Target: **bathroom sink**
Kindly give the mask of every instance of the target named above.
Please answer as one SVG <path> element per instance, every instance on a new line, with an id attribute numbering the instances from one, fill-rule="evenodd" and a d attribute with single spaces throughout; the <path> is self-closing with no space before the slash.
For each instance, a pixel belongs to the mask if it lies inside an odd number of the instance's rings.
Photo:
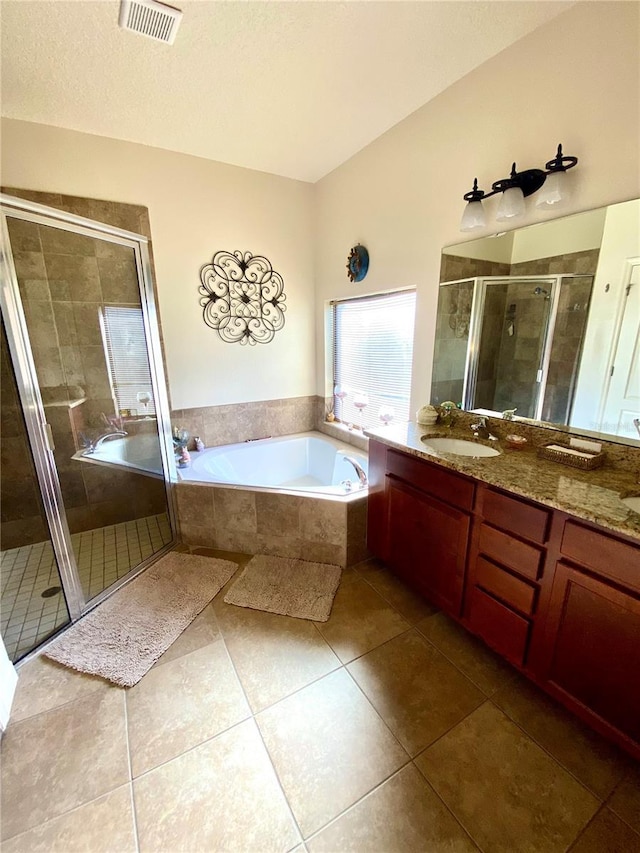
<path id="1" fill-rule="evenodd" d="M 640 514 L 640 496 L 632 496 L 621 499 L 624 504 L 636 513 Z"/>
<path id="2" fill-rule="evenodd" d="M 501 451 L 495 448 L 486 445 L 463 439 L 443 437 L 432 437 L 426 436 L 421 439 L 426 445 L 436 451 L 444 452 L 469 457 L 491 457 L 500 455 Z"/>

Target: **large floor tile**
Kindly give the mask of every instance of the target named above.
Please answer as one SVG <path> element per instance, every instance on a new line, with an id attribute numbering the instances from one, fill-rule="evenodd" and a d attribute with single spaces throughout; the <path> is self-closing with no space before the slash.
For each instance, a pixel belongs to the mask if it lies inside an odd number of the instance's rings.
<path id="1" fill-rule="evenodd" d="M 379 561 L 370 560 L 358 565 L 356 569 L 379 594 L 400 613 L 405 620 L 413 625 L 433 615 L 438 612 L 438 608 L 412 590 Z"/>
<path id="2" fill-rule="evenodd" d="M 4 843 L 2 849 L 4 853 L 136 853 L 137 846 L 133 812 L 131 785 L 127 784 L 95 800 L 17 836 Z"/>
<path id="3" fill-rule="evenodd" d="M 11 711 L 11 719 L 12 723 L 60 706 L 95 692 L 122 691 L 122 689 L 98 677 L 85 674 L 61 665 L 42 656 L 38 656 L 19 667 L 17 688 Z"/>
<path id="4" fill-rule="evenodd" d="M 621 782 L 618 786 L 607 804 L 616 814 L 624 820 L 640 834 L 640 765 L 636 765 Z"/>
<path id="5" fill-rule="evenodd" d="M 138 684 L 127 692 L 127 712 L 132 771 L 135 777 L 197 745 L 248 717 L 250 713 L 247 703 L 223 643 L 218 641 L 189 654 L 150 670 Z"/>
<path id="6" fill-rule="evenodd" d="M 339 851 L 358 853 L 403 853 L 410 851 L 428 851 L 432 853 L 471 853 L 477 849 L 468 836 L 428 785 L 417 769 L 412 764 L 405 767 L 306 843 L 310 853 L 335 853 Z"/>
<path id="7" fill-rule="evenodd" d="M 493 700 L 502 710 L 598 797 L 605 799 L 625 774 L 630 761 L 613 746 L 533 685 L 518 676 L 494 695 Z"/>
<path id="8" fill-rule="evenodd" d="M 348 669 L 400 742 L 411 755 L 415 755 L 433 742 L 486 700 L 485 695 L 463 675 L 436 649 L 414 630 L 391 640 L 348 665 Z"/>
<path id="9" fill-rule="evenodd" d="M 415 762 L 453 813 L 483 850 L 525 853 L 559 853 L 565 850 L 591 818 L 599 806 L 599 801 L 570 775 L 491 703 L 486 703 L 418 757 Z"/>
<path id="10" fill-rule="evenodd" d="M 254 713 L 265 708 L 340 666 L 340 661 L 310 621 L 220 603 L 217 607 L 218 619 L 230 654 Z"/>
<path id="11" fill-rule="evenodd" d="M 630 827 L 607 808 L 603 808 L 595 817 L 579 837 L 575 845 L 571 847 L 571 853 L 640 853 L 640 835 L 636 834 Z"/>
<path id="12" fill-rule="evenodd" d="M 96 693 L 66 705 L 9 725 L 2 741 L 2 838 L 9 838 L 92 800 L 127 782 L 129 777 L 125 723 L 125 708 L 123 690 Z"/>
<path id="13" fill-rule="evenodd" d="M 305 838 L 342 812 L 408 761 L 408 757 L 347 673 L 341 670 L 325 677 L 259 714 L 256 718 L 288 799 Z"/>
<path id="14" fill-rule="evenodd" d="M 301 840 L 254 722 L 249 720 L 135 780 L 134 785 L 135 802 L 141 853 L 192 851 L 287 851 Z"/>
<path id="15" fill-rule="evenodd" d="M 178 658 L 193 651 L 197 650 L 219 639 L 221 635 L 213 606 L 209 604 L 176 639 L 167 650 L 156 662 L 153 666 L 158 666 Z"/>
<path id="16" fill-rule="evenodd" d="M 409 628 L 409 624 L 362 578 L 339 587 L 330 618 L 326 623 L 318 623 L 319 630 L 344 664 L 365 653 Z"/>
<path id="17" fill-rule="evenodd" d="M 513 677 L 514 670 L 497 655 L 489 649 L 479 640 L 443 613 L 439 613 L 418 623 L 416 628 L 489 697 Z"/>

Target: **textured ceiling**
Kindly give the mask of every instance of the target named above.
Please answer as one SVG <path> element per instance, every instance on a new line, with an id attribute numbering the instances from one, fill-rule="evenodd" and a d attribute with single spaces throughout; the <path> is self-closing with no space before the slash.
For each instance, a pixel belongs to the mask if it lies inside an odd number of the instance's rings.
<path id="1" fill-rule="evenodd" d="M 308 181 L 316 181 L 484 61 L 573 4 L 554 0 L 510 2 L 449 2 L 381 0 L 270 2 L 172 0 L 185 14 L 173 47 L 118 28 L 118 3 L 111 0 L 2 0 L 2 115 L 150 145 Z"/>

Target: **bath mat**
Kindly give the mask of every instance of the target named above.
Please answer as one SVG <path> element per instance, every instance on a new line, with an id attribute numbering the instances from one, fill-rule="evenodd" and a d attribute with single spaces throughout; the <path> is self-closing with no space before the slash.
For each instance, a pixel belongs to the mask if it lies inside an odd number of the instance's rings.
<path id="1" fill-rule="evenodd" d="M 138 577 L 111 596 L 69 629 L 47 648 L 45 656 L 81 672 L 98 675 L 123 687 L 134 686 L 220 590 L 238 568 L 236 562 L 172 552 L 159 560 Z"/>
<path id="2" fill-rule="evenodd" d="M 339 566 L 280 557 L 258 555 L 251 559 L 237 580 L 227 592 L 224 601 L 230 604 L 308 620 L 323 622 L 328 620 L 341 576 L 341 570 Z"/>

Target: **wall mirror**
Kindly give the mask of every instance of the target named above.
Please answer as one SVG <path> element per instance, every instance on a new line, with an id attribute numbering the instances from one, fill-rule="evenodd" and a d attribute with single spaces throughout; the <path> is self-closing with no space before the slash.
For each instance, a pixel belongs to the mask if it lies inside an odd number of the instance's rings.
<path id="1" fill-rule="evenodd" d="M 633 420 L 640 418 L 640 200 L 633 200 L 443 248 L 442 256 L 431 394 L 433 405 L 452 399 L 464 409 L 494 415 L 516 409 L 515 418 L 626 443 L 640 444 L 640 436 Z"/>

